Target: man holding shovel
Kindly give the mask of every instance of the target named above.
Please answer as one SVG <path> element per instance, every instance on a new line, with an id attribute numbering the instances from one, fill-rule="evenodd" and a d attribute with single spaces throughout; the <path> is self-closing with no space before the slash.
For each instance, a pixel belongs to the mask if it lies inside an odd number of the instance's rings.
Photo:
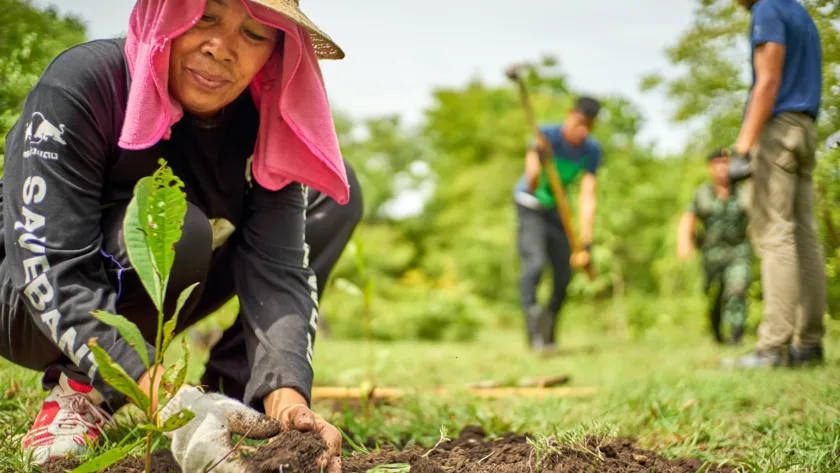
<path id="1" fill-rule="evenodd" d="M 514 196 L 518 222 L 517 229 L 518 249 L 521 260 L 520 295 L 531 349 L 538 352 L 550 352 L 556 347 L 555 334 L 557 321 L 572 274 L 572 268 L 588 268 L 591 261 L 590 252 L 596 203 L 596 173 L 602 158 L 600 145 L 590 134 L 601 107 L 598 101 L 589 97 L 580 97 L 562 124 L 550 124 L 542 126 L 538 135 L 532 141 L 526 156 L 525 172 L 515 185 Z M 570 238 L 567 234 L 572 228 L 565 228 L 557 207 L 564 208 L 566 201 L 559 201 L 551 181 L 551 174 L 559 177 L 563 188 L 572 183 L 580 176 L 579 212 L 581 249 L 572 253 L 574 235 Z M 551 265 L 553 276 L 553 287 L 551 299 L 545 308 L 538 304 L 536 293 L 546 263 Z M 549 162 L 555 169 L 542 169 L 540 154 L 551 156 Z M 508 76 L 516 73 L 509 70 Z"/>

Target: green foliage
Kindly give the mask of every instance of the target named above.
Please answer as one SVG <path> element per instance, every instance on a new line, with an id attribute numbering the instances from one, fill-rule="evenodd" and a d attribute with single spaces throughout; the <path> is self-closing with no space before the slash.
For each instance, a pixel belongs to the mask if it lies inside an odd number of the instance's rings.
<path id="1" fill-rule="evenodd" d="M 163 161 L 159 160 L 160 166 L 152 175 L 140 179 L 136 185 L 125 218 L 123 228 L 130 261 L 158 310 L 158 320 L 154 364 L 151 368 L 151 396 L 147 396 L 133 379 L 92 339 L 89 344 L 97 362 L 103 380 L 125 395 L 135 404 L 140 407 L 153 423 L 141 425 L 141 429 L 146 430 L 146 473 L 151 472 L 152 433 L 170 432 L 184 425 L 194 418 L 194 414 L 187 410 L 180 411 L 161 425 L 152 399 L 164 400 L 176 393 L 185 382 L 188 352 L 185 344 L 182 356 L 170 370 L 164 370 L 162 377 L 171 384 L 166 389 L 155 392 L 158 369 L 175 333 L 178 315 L 197 284 L 192 285 L 179 294 L 175 314 L 164 324 L 164 303 L 170 272 L 175 256 L 175 243 L 180 240 L 187 206 L 182 182 Z M 149 363 L 145 340 L 137 327 L 122 316 L 100 312 L 93 314 L 101 321 L 117 328 L 120 333 L 139 354 L 149 369 Z M 106 453 L 93 459 L 99 469 L 119 460 L 124 456 Z M 90 468 L 87 462 L 79 468 Z"/>
<path id="2" fill-rule="evenodd" d="M 706 149 L 713 146 L 734 144 L 748 96 L 751 78 L 749 43 L 749 13 L 736 2 L 729 0 L 695 0 L 695 19 L 675 43 L 664 51 L 677 74 L 671 78 L 653 73 L 642 80 L 642 90 L 662 91 L 676 106 L 672 116 L 675 121 L 699 123 L 699 132 L 687 146 L 689 150 Z M 840 127 L 840 96 L 834 91 L 840 80 L 840 69 L 831 66 L 840 62 L 840 26 L 837 22 L 840 11 L 830 0 L 803 0 L 819 29 L 822 45 L 824 70 L 823 79 L 823 100 L 819 128 L 822 139 Z"/>
<path id="3" fill-rule="evenodd" d="M 62 51 L 85 40 L 85 27 L 78 18 L 60 15 L 54 6 L 43 10 L 34 7 L 29 0 L 0 0 L 0 79 L 0 145 L 0 158 L 5 152 L 5 136 L 18 118 L 25 98 L 48 64 Z"/>
<path id="4" fill-rule="evenodd" d="M 840 204 L 840 154 L 840 150 L 834 150 L 830 152 L 822 153 L 815 173 L 815 180 L 818 200 L 817 204 L 820 233 L 823 241 L 826 260 L 826 273 L 829 279 L 828 292 L 828 311 L 833 318 L 840 319 Z"/>
<path id="5" fill-rule="evenodd" d="M 355 240 L 384 251 L 367 251 L 366 276 L 377 283 L 372 300 L 375 314 L 374 339 L 470 340 L 485 325 L 517 322 L 519 262 L 516 246 L 516 220 L 512 197 L 513 186 L 524 170 L 524 158 L 530 132 L 517 91 L 510 83 L 494 86 L 474 79 L 462 87 L 437 89 L 418 129 L 400 128 L 397 120 L 367 121 L 363 140 L 350 133 L 351 124 L 339 114 L 337 120 L 345 157 L 353 164 L 364 186 L 366 209 L 364 220 L 356 231 Z M 598 209 L 595 226 L 594 263 L 599 277 L 590 284 L 583 275 L 572 278 L 570 299 L 610 297 L 626 290 L 648 294 L 683 293 L 699 289 L 699 266 L 689 268 L 675 260 L 673 242 L 677 219 L 697 184 L 705 177 L 705 168 L 683 159 L 663 159 L 635 140 L 644 120 L 637 106 L 622 96 L 601 97 L 604 107 L 594 132 L 604 150 L 603 167 L 599 170 Z M 576 98 L 558 61 L 545 56 L 525 77 L 538 121 L 560 123 Z M 419 214 L 398 218 L 371 209 L 386 209 L 395 196 L 380 189 L 393 185 L 392 173 L 415 168 L 427 169 L 430 175 L 422 180 L 430 191 Z M 334 336 L 364 337 L 358 321 L 363 315 L 362 303 L 342 291 L 333 291 L 321 304 Z M 362 281 L 352 250 L 347 250 L 332 273 L 337 285 Z M 577 214 L 577 186 L 566 190 L 573 213 Z M 546 273 L 543 296 L 550 284 L 550 273 Z M 371 150 L 391 150 L 389 154 L 377 154 Z M 410 189 L 424 188 L 415 182 Z"/>

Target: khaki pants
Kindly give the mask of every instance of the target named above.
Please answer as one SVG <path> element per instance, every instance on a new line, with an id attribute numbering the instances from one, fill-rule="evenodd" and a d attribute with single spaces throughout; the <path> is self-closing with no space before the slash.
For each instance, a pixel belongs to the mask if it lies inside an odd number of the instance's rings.
<path id="1" fill-rule="evenodd" d="M 782 113 L 769 121 L 751 152 L 753 171 L 749 204 L 750 236 L 761 260 L 761 272 L 764 300 L 764 317 L 759 329 L 758 350 L 779 350 L 791 341 L 796 349 L 808 349 L 820 344 L 824 332 L 823 318 L 826 307 L 826 278 L 823 254 L 818 238 L 814 206 L 814 192 L 813 175 L 817 142 L 815 126 L 810 117 L 797 113 Z"/>

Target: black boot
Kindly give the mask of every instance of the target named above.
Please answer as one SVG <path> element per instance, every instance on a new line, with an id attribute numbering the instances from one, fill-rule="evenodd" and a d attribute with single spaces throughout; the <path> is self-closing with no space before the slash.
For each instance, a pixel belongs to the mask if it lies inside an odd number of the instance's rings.
<path id="1" fill-rule="evenodd" d="M 714 304 L 709 313 L 710 326 L 716 341 L 719 344 L 723 343 L 723 337 L 721 331 L 722 311 L 721 298 L 719 294 L 715 297 Z"/>
<path id="2" fill-rule="evenodd" d="M 535 305 L 525 309 L 525 317 L 529 348 L 535 351 L 542 351 L 545 343 L 540 334 L 540 326 L 543 310 L 540 306 Z"/>
<path id="3" fill-rule="evenodd" d="M 543 351 L 553 351 L 555 344 L 554 340 L 555 324 L 556 319 L 550 311 L 543 309 L 540 315 L 538 326 L 538 332 L 543 344 Z"/>
<path id="4" fill-rule="evenodd" d="M 788 348 L 789 366 L 794 367 L 800 367 L 823 364 L 824 360 L 823 348 L 821 344 L 809 349 L 797 349 L 791 344 Z"/>

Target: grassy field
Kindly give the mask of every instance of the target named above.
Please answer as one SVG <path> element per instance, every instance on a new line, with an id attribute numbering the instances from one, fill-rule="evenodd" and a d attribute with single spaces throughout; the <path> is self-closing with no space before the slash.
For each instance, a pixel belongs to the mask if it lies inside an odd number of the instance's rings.
<path id="1" fill-rule="evenodd" d="M 406 342 L 369 344 L 358 341 L 319 339 L 316 350 L 316 385 L 359 386 L 366 378 L 370 353 L 377 385 L 412 389 L 493 379 L 513 379 L 524 376 L 570 375 L 570 386 L 592 386 L 598 390 L 593 396 L 561 399 L 515 399 L 479 400 L 463 394 L 445 398 L 419 394 L 367 411 L 319 401 L 315 409 L 332 420 L 354 442 L 434 445 L 445 426 L 452 437 L 465 425 L 478 424 L 493 435 L 511 431 L 531 433 L 536 436 L 578 433 L 636 437 L 644 447 L 655 449 L 670 457 L 687 456 L 739 465 L 745 471 L 840 471 L 840 358 L 834 348 L 839 341 L 837 322 L 830 322 L 826 341 L 827 363 L 822 367 L 797 370 L 780 369 L 743 372 L 722 370 L 716 366 L 721 357 L 742 353 L 753 345 L 750 337 L 742 349 L 715 346 L 702 327 L 702 316 L 682 327 L 661 319 L 657 327 L 632 340 L 606 328 L 611 326 L 610 317 L 592 308 L 569 307 L 560 355 L 546 359 L 526 353 L 519 328 L 482 331 L 476 341 L 462 344 Z M 26 471 L 15 445 L 36 414 L 43 394 L 38 387 L 38 374 L 2 365 L 0 385 L 7 388 L 0 406 L 0 470 Z M 200 358 L 194 367 L 193 377 L 201 372 Z"/>

